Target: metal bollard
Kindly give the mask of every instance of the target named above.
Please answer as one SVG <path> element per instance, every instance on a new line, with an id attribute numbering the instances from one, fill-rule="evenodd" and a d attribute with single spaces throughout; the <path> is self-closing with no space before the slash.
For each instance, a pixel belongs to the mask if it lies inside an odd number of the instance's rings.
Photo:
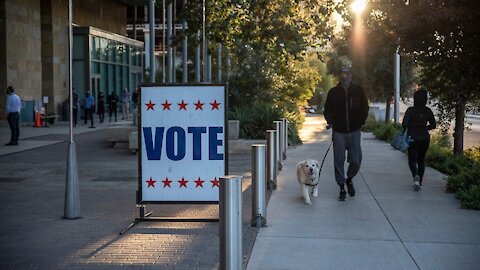
<path id="1" fill-rule="evenodd" d="M 243 262 L 242 240 L 242 176 L 229 175 L 221 177 L 220 178 L 219 204 L 220 230 L 220 269 L 225 270 L 241 270 Z"/>
<path id="2" fill-rule="evenodd" d="M 282 118 L 283 124 L 283 135 L 284 133 L 283 140 L 283 159 L 285 160 L 287 157 L 288 139 L 288 120 L 286 118 Z"/>
<path id="3" fill-rule="evenodd" d="M 251 226 L 256 227 L 264 227 L 266 224 L 266 145 L 262 144 L 256 144 L 252 146 L 252 154 L 251 158 L 252 164 L 252 213 Z"/>
<path id="4" fill-rule="evenodd" d="M 283 166 L 283 161 L 282 157 L 283 149 L 282 151 L 283 145 L 282 140 L 283 136 L 282 125 L 282 121 L 274 121 L 274 127 L 277 132 L 277 136 L 276 144 L 275 144 L 277 149 L 276 154 L 276 158 L 278 165 L 278 170 L 281 170 Z"/>
<path id="5" fill-rule="evenodd" d="M 276 155 L 275 151 L 276 149 L 275 145 L 276 137 L 276 130 L 268 130 L 266 131 L 267 151 L 266 157 L 267 169 L 267 188 L 271 190 L 272 189 L 276 189 L 276 182 L 278 171 L 276 159 Z"/>

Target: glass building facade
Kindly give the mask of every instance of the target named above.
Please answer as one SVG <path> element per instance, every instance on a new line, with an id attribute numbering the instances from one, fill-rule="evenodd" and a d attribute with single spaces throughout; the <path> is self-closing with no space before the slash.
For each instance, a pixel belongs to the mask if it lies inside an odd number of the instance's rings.
<path id="1" fill-rule="evenodd" d="M 114 90 L 120 98 L 122 90 L 128 88 L 130 95 L 136 87 L 143 81 L 143 64 L 142 60 L 143 42 L 135 40 L 122 36 L 91 27 L 74 27 L 73 48 L 73 85 L 76 90 L 80 100 L 84 95 L 87 90 L 91 91 L 97 101 L 101 91 L 107 98 Z"/>

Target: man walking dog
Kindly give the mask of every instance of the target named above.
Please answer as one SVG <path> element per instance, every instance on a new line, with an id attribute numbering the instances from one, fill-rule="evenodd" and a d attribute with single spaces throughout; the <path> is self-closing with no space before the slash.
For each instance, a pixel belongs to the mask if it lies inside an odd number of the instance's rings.
<path id="1" fill-rule="evenodd" d="M 352 83 L 352 75 L 351 70 L 347 67 L 341 67 L 339 75 L 339 82 L 336 86 L 329 90 L 324 109 L 324 115 L 327 122 L 333 129 L 332 139 L 333 139 L 335 178 L 340 188 L 338 201 L 344 201 L 346 198 L 345 183 L 347 186 L 348 193 L 351 197 L 355 196 L 355 191 L 352 180 L 358 172 L 360 168 L 362 158 L 361 141 L 361 127 L 365 122 L 368 115 L 368 102 L 365 94 L 363 90 L 359 85 Z M 348 151 L 347 161 L 349 164 L 346 176 L 345 175 L 344 165 L 346 156 L 346 151 Z"/>

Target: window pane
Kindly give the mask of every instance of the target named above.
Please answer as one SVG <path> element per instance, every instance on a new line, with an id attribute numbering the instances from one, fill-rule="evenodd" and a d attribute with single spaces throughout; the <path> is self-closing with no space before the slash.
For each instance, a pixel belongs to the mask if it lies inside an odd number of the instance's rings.
<path id="1" fill-rule="evenodd" d="M 114 62 L 115 60 L 115 52 L 116 48 L 115 47 L 115 42 L 113 41 L 108 41 L 108 61 L 110 62 Z"/>
<path id="2" fill-rule="evenodd" d="M 115 88 L 121 91 L 122 87 L 122 81 L 121 70 L 121 66 L 116 66 L 116 86 Z"/>
<path id="3" fill-rule="evenodd" d="M 73 59 L 84 59 L 84 54 L 85 46 L 84 42 L 85 40 L 85 36 L 74 36 L 73 39 Z"/>
<path id="4" fill-rule="evenodd" d="M 124 45 L 122 44 L 118 44 L 117 42 L 116 47 L 116 61 L 117 63 L 121 63 L 122 61 L 124 50 Z"/>
<path id="5" fill-rule="evenodd" d="M 108 84 L 109 90 L 116 90 L 115 85 L 115 66 L 113 64 L 109 64 L 108 67 Z"/>
<path id="6" fill-rule="evenodd" d="M 107 60 L 108 50 L 108 43 L 106 39 L 102 38 L 100 38 L 100 59 L 105 61 Z"/>
<path id="7" fill-rule="evenodd" d="M 101 89 L 105 92 L 110 92 L 111 89 L 108 88 L 108 77 L 107 68 L 107 64 L 103 63 L 100 64 L 101 82 Z"/>
<path id="8" fill-rule="evenodd" d="M 100 63 L 93 61 L 91 61 L 92 70 L 91 71 L 92 74 L 100 74 Z"/>
<path id="9" fill-rule="evenodd" d="M 129 87 L 128 80 L 129 79 L 128 76 L 128 68 L 125 66 L 123 66 L 122 69 L 122 82 L 123 88 L 129 88 L 130 91 L 131 89 L 131 87 Z"/>

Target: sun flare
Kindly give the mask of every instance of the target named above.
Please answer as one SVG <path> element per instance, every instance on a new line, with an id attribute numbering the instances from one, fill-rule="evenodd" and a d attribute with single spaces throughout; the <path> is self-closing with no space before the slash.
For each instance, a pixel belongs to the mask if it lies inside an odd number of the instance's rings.
<path id="1" fill-rule="evenodd" d="M 365 9 L 366 5 L 366 0 L 356 0 L 352 3 L 351 7 L 352 9 L 356 14 L 360 14 Z"/>

